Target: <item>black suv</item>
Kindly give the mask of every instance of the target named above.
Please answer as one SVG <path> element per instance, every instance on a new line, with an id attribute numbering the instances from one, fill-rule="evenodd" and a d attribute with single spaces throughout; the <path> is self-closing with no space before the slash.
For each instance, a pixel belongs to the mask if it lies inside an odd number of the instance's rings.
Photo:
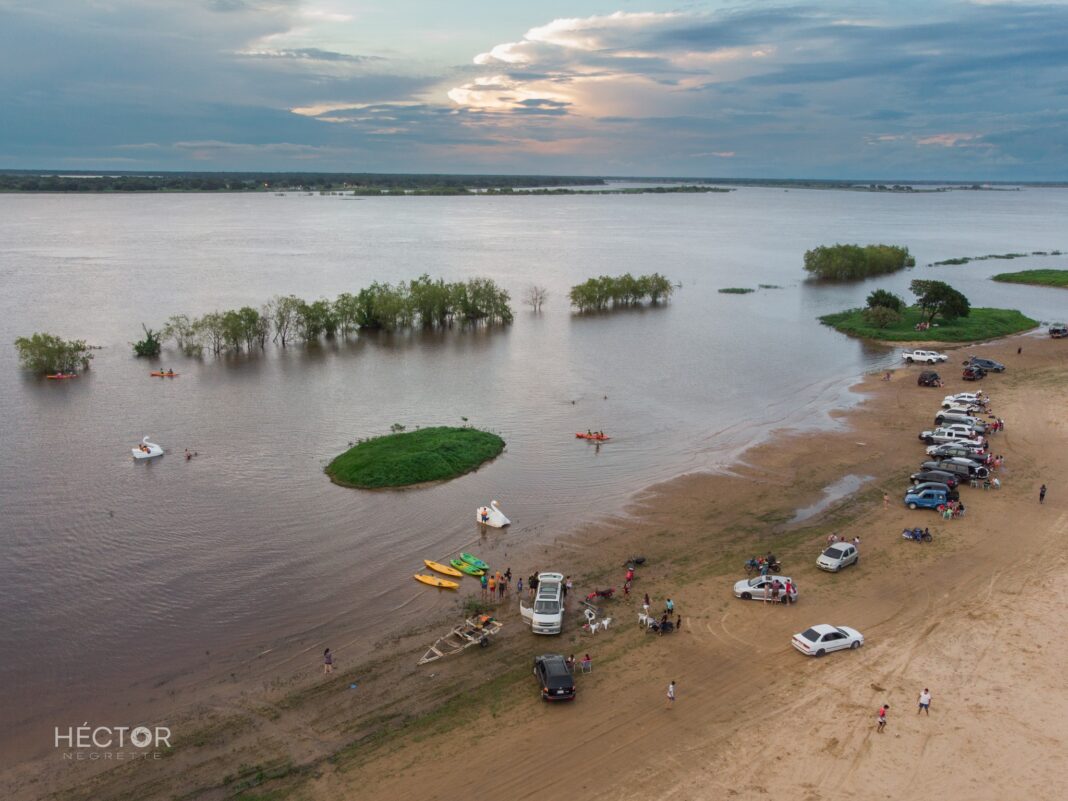
<path id="1" fill-rule="evenodd" d="M 545 654 L 535 658 L 533 672 L 540 684 L 542 697 L 545 701 L 574 700 L 575 696 L 575 687 L 573 675 L 563 655 L 553 654 Z"/>
<path id="2" fill-rule="evenodd" d="M 919 386 L 936 387 L 941 385 L 941 380 L 939 374 L 933 371 L 923 371 L 918 377 L 917 382 Z"/>

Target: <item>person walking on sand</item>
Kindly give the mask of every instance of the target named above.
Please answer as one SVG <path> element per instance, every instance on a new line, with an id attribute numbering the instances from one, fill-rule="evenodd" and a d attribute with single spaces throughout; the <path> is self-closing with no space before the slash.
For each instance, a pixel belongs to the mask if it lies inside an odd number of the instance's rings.
<path id="1" fill-rule="evenodd" d="M 1039 500 L 1040 504 L 1044 504 L 1044 499 L 1046 495 L 1047 489 L 1046 485 L 1042 484 L 1040 488 L 1039 495 Z"/>
<path id="2" fill-rule="evenodd" d="M 673 708 L 676 692 L 676 684 L 673 679 L 669 684 L 667 690 L 667 708 L 669 709 Z"/>
<path id="3" fill-rule="evenodd" d="M 333 656 L 329 647 L 324 650 L 323 658 L 324 674 L 331 674 L 333 671 Z"/>
<path id="4" fill-rule="evenodd" d="M 878 724 L 877 725 L 877 732 L 882 734 L 886 726 L 887 716 L 887 712 L 889 708 L 889 704 L 884 704 L 879 708 L 877 715 Z"/>
<path id="5" fill-rule="evenodd" d="M 922 711 L 929 716 L 929 708 L 932 697 L 928 688 L 924 688 L 923 692 L 919 695 L 917 715 Z"/>
<path id="6" fill-rule="evenodd" d="M 883 495 L 883 499 L 884 509 L 885 510 L 889 509 L 889 494 L 884 491 Z"/>

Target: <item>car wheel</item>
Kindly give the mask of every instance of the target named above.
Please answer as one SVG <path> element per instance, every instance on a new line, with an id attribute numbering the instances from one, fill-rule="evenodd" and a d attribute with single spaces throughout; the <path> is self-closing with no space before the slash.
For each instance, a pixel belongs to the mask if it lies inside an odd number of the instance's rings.
<path id="1" fill-rule="evenodd" d="M 859 555 L 853 560 L 852 564 L 855 566 L 859 564 Z"/>
<path id="2" fill-rule="evenodd" d="M 820 657 L 824 656 L 825 652 L 825 650 L 824 649 L 820 649 L 815 652 L 815 657 Z"/>
<path id="3" fill-rule="evenodd" d="M 860 647 L 860 643 L 859 641 L 855 641 L 851 644 L 850 648 L 854 650 Z"/>
<path id="4" fill-rule="evenodd" d="M 935 441 L 933 437 L 929 437 L 925 438 L 925 444 L 930 445 L 936 444 L 935 443 Z"/>
<path id="5" fill-rule="evenodd" d="M 911 510 L 916 510 L 917 508 L 916 504 L 914 503 L 909 503 L 907 507 Z"/>
<path id="6" fill-rule="evenodd" d="M 907 361 L 908 364 L 912 364 L 914 363 L 914 359 L 911 357 L 907 357 L 906 361 Z"/>
<path id="7" fill-rule="evenodd" d="M 936 362 L 936 360 L 934 359 L 928 359 L 927 362 L 930 365 L 934 365 Z"/>
<path id="8" fill-rule="evenodd" d="M 788 603 L 788 597 L 785 595 L 783 595 L 780 600 L 780 602 L 784 605 Z"/>
<path id="9" fill-rule="evenodd" d="M 752 600 L 752 596 L 749 592 L 745 592 L 741 594 L 741 598 L 745 600 Z"/>

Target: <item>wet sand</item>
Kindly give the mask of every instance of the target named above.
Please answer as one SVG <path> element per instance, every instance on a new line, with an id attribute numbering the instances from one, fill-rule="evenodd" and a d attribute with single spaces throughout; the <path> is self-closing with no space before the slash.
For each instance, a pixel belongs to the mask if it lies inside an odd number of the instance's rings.
<path id="1" fill-rule="evenodd" d="M 5 771 L 10 798 L 36 798 L 58 789 L 60 798 L 224 798 L 246 788 L 278 793 L 273 798 L 456 798 L 473 787 L 522 799 L 552 793 L 589 798 L 643 797 L 673 799 L 793 797 L 807 799 L 1040 797 L 1053 786 L 1068 736 L 1068 701 L 1060 674 L 1068 648 L 1056 635 L 1066 616 L 1064 536 L 1068 531 L 1066 424 L 1061 401 L 1068 386 L 1068 348 L 1061 342 L 1024 337 L 969 350 L 1007 362 L 1010 370 L 981 382 L 1008 428 L 992 438 L 992 450 L 1006 455 L 1001 491 L 963 488 L 966 518 L 943 522 L 932 512 L 906 510 L 899 502 L 909 475 L 925 457 L 915 433 L 930 426 L 942 395 L 976 386 L 951 377 L 944 391 L 916 387 L 917 368 L 897 370 L 889 383 L 870 376 L 860 387 L 867 401 L 843 417 L 841 431 L 800 437 L 785 434 L 748 452 L 732 476 L 688 475 L 642 493 L 629 513 L 563 536 L 513 573 L 560 568 L 576 577 L 576 594 L 622 581 L 622 562 L 633 553 L 646 556 L 630 599 L 618 597 L 602 606 L 615 622 L 606 633 L 584 635 L 573 613 L 559 638 L 536 638 L 519 623 L 513 600 L 504 605 L 505 634 L 491 647 L 418 668 L 414 663 L 443 627 L 386 636 L 370 627 L 362 636 L 376 644 L 375 658 L 323 679 L 313 648 L 293 676 L 250 674 L 238 684 L 221 675 L 181 694 L 174 754 L 157 762 L 107 766 L 61 762 L 53 755 Z M 785 607 L 735 600 L 729 590 L 745 557 L 772 548 L 801 588 L 800 603 Z M 532 655 L 548 651 L 592 654 L 595 671 L 581 677 L 575 704 L 544 705 L 528 672 Z M 819 621 L 853 626 L 866 634 L 864 649 L 805 659 L 788 645 L 791 634 Z M 861 538 L 861 564 L 836 576 L 818 572 L 813 562 L 830 531 Z M 635 625 L 640 596 L 647 591 L 657 609 L 670 596 L 684 619 L 682 632 L 658 639 Z M 848 475 L 873 476 L 854 493 L 794 526 L 794 514 L 824 497 L 824 489 Z M 903 526 L 930 525 L 936 541 L 925 546 L 900 540 Z M 930 717 L 916 717 L 916 696 L 928 686 L 935 697 Z M 892 704 L 886 733 L 875 734 L 875 709 Z M 678 681 L 678 702 L 668 711 L 663 696 L 669 681 Z M 1036 492 L 1044 481 L 1051 489 L 1040 507 Z"/>

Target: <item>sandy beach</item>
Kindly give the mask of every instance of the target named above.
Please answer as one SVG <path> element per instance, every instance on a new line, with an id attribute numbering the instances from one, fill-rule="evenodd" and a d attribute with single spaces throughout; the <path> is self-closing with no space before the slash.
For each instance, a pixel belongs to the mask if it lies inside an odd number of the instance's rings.
<path id="1" fill-rule="evenodd" d="M 595 637 L 581 632 L 574 598 L 563 636 L 537 639 L 519 621 L 514 596 L 500 606 L 506 630 L 492 646 L 418 668 L 415 663 L 442 625 L 393 634 L 367 633 L 378 645 L 375 660 L 353 665 L 341 660 L 336 674 L 324 678 L 314 655 L 288 676 L 258 676 L 239 690 L 220 694 L 220 677 L 175 698 L 175 748 L 160 760 L 113 765 L 63 762 L 55 754 L 5 769 L 6 798 L 120 799 L 133 798 L 454 799 L 477 790 L 521 799 L 550 794 L 591 799 L 640 798 L 957 799 L 1052 798 L 1068 735 L 1068 700 L 1061 671 L 1068 649 L 1058 634 L 1066 615 L 1068 564 L 1061 542 L 1068 531 L 1066 423 L 1061 400 L 1068 385 L 1068 345 L 1047 339 L 1021 337 L 951 351 L 951 366 L 971 352 L 1005 361 L 1010 370 L 980 382 L 1007 429 L 991 438 L 991 451 L 1005 455 L 1000 491 L 962 487 L 967 516 L 948 522 L 900 503 L 909 476 L 925 457 L 916 432 L 929 427 L 944 394 L 975 389 L 949 365 L 945 390 L 916 387 L 917 368 L 898 369 L 889 383 L 869 375 L 857 388 L 866 398 L 833 432 L 800 436 L 786 433 L 748 452 L 732 476 L 689 475 L 645 491 L 626 514 L 565 535 L 530 564 L 511 566 L 517 575 L 558 568 L 575 576 L 576 594 L 622 582 L 622 564 L 630 555 L 645 555 L 629 600 L 618 595 L 602 607 L 614 625 Z M 800 602 L 792 607 L 740 601 L 729 592 L 745 558 L 773 549 L 800 587 Z M 594 672 L 578 677 L 578 700 L 561 706 L 541 703 L 530 673 L 531 658 L 545 652 L 592 654 Z M 857 627 L 867 639 L 860 650 L 807 660 L 790 646 L 790 635 L 819 622 Z M 832 576 L 813 564 L 831 531 L 861 540 L 859 565 Z M 662 638 L 647 634 L 636 623 L 643 592 L 658 610 L 669 596 L 684 619 L 682 631 Z M 798 524 L 789 521 L 844 476 L 868 477 L 857 491 Z M 933 544 L 904 542 L 900 530 L 913 524 L 931 527 Z M 917 696 L 926 686 L 934 696 L 929 715 L 917 715 Z M 876 733 L 876 709 L 891 704 L 886 732 Z M 677 701 L 669 710 L 664 693 L 670 680 L 678 683 Z M 1050 487 L 1044 505 L 1037 502 L 1040 484 Z"/>

